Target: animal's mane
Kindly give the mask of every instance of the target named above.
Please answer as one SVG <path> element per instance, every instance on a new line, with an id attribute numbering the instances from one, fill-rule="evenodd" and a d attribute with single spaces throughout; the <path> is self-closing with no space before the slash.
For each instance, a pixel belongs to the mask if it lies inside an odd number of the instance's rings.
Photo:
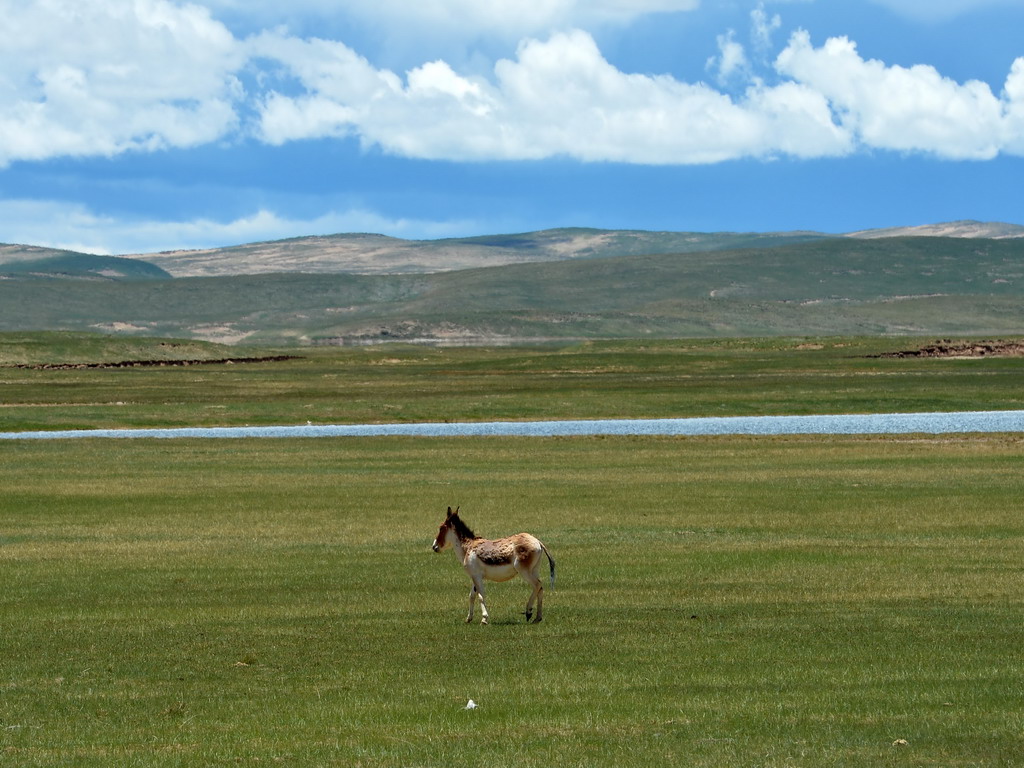
<path id="1" fill-rule="evenodd" d="M 478 538 L 474 532 L 469 527 L 456 513 L 451 516 L 450 521 L 453 528 L 457 536 L 461 540 L 470 540 Z"/>

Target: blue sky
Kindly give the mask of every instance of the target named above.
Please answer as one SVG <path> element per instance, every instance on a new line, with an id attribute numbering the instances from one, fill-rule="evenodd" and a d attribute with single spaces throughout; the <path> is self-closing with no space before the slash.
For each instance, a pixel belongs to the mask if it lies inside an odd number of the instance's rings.
<path id="1" fill-rule="evenodd" d="M 971 218 L 1024 224 L 1024 0 L 358 0 L 0 0 L 0 240 L 109 253 L 137 253 L 357 230 L 421 239 L 570 226 L 705 231 L 813 230 L 835 232 Z"/>

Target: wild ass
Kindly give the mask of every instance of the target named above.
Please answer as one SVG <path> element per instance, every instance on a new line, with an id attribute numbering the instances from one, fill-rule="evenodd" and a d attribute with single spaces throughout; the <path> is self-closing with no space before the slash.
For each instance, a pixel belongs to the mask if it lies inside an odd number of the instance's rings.
<path id="1" fill-rule="evenodd" d="M 539 623 L 542 619 L 543 586 L 539 574 L 542 553 L 547 557 L 550 569 L 550 580 L 553 587 L 555 579 L 555 562 L 543 544 L 530 533 L 521 533 L 505 538 L 494 540 L 480 538 L 460 519 L 458 507 L 454 512 L 449 506 L 447 514 L 432 545 L 434 552 L 439 552 L 451 546 L 472 580 L 467 623 L 474 621 L 475 596 L 479 595 L 482 615 L 481 624 L 488 624 L 488 616 L 484 594 L 484 580 L 503 582 L 512 579 L 518 574 L 534 588 L 526 604 L 525 616 L 529 622 L 533 614 L 533 606 L 536 601 L 536 617 L 532 623 Z"/>

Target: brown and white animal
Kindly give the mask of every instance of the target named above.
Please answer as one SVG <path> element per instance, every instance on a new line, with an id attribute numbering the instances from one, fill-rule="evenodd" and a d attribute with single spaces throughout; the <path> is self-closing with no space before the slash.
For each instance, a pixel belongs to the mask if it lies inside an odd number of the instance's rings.
<path id="1" fill-rule="evenodd" d="M 448 512 L 433 543 L 433 552 L 439 552 L 450 546 L 454 548 L 457 557 L 471 578 L 473 585 L 470 593 L 467 623 L 474 621 L 475 596 L 479 595 L 482 615 L 481 624 L 488 624 L 488 614 L 485 603 L 484 580 L 500 582 L 511 580 L 518 574 L 533 587 L 524 612 L 528 622 L 531 618 L 536 601 L 536 617 L 532 623 L 539 623 L 542 619 L 543 586 L 539 574 L 542 553 L 547 557 L 550 569 L 550 580 L 553 587 L 555 579 L 555 562 L 541 541 L 529 533 L 521 533 L 505 538 L 494 540 L 480 538 L 460 519 L 458 508 L 454 511 L 448 506 Z"/>

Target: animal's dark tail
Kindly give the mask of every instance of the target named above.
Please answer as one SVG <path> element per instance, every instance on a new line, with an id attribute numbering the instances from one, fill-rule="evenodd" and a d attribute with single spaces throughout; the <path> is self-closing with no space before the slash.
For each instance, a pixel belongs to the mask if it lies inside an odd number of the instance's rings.
<path id="1" fill-rule="evenodd" d="M 550 572 L 550 585 L 553 589 L 555 583 L 556 573 L 556 565 L 554 560 L 542 542 L 540 545 L 549 562 Z"/>

